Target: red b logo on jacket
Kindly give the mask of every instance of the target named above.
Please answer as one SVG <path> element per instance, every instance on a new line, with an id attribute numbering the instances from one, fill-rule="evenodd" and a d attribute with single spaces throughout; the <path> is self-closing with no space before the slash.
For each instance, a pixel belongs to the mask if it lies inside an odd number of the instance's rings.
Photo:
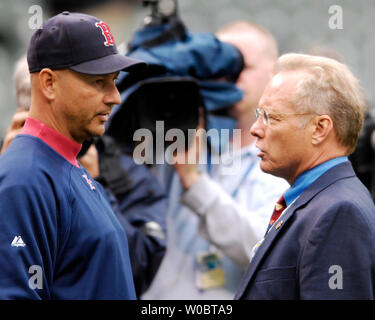
<path id="1" fill-rule="evenodd" d="M 105 39 L 104 45 L 107 46 L 112 46 L 116 43 L 114 43 L 114 38 L 111 32 L 109 27 L 105 22 L 101 21 L 96 23 L 95 22 L 95 26 L 100 28 Z"/>

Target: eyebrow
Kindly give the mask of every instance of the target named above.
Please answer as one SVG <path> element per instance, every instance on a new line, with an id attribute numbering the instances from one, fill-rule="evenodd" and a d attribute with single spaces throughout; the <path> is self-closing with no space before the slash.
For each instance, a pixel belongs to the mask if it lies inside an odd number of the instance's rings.
<path id="1" fill-rule="evenodd" d="M 97 76 L 103 76 L 104 77 L 108 76 L 108 78 L 111 74 L 112 75 L 111 77 L 112 79 L 116 79 L 120 73 L 119 71 L 117 72 L 112 74 L 113 73 L 109 74 L 99 75 Z"/>
<path id="2" fill-rule="evenodd" d="M 270 113 L 276 113 L 276 111 L 273 111 L 269 109 L 271 107 L 267 105 L 262 105 L 264 106 L 258 106 L 258 108 L 262 109 Z"/>
<path id="3" fill-rule="evenodd" d="M 98 77 L 102 77 L 104 78 L 109 77 L 112 79 L 113 79 L 117 78 L 120 72 L 119 71 L 115 73 L 105 74 L 83 74 L 84 78 L 88 79 L 92 79 Z M 112 75 L 111 78 L 110 75 L 111 75 Z"/>

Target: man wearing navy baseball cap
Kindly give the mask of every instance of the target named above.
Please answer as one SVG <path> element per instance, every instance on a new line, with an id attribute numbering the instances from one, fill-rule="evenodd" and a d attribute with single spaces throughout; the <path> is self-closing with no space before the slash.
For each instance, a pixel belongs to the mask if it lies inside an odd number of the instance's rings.
<path id="1" fill-rule="evenodd" d="M 103 189 L 80 164 L 76 158 L 84 140 L 104 134 L 105 124 L 114 105 L 122 102 L 115 81 L 119 72 L 142 72 L 146 64 L 119 54 L 109 27 L 105 22 L 86 14 L 64 12 L 49 19 L 32 35 L 27 55 L 30 74 L 32 99 L 29 115 L 21 132 L 0 157 L 0 254 L 6 262 L 0 265 L 0 299 L 136 299 L 129 257 L 127 239 L 123 229 L 114 214 Z"/>

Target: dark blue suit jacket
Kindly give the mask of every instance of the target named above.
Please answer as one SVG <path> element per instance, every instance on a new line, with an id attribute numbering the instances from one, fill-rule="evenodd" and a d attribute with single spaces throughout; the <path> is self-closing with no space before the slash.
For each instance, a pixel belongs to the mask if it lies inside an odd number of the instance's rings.
<path id="1" fill-rule="evenodd" d="M 234 299 L 374 299 L 375 293 L 375 206 L 368 191 L 356 176 L 350 163 L 345 162 L 332 168 L 310 185 L 288 209 L 270 231 L 261 245 L 245 273 L 240 286 Z"/>

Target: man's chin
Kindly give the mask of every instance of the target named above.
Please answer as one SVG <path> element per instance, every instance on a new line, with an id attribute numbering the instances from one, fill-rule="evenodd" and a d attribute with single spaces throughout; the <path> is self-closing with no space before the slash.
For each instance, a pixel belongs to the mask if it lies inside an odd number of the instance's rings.
<path id="1" fill-rule="evenodd" d="M 260 167 L 262 171 L 269 174 L 273 174 L 273 171 L 271 167 L 268 162 L 269 161 L 264 160 L 263 158 L 260 162 Z"/>
<path id="2" fill-rule="evenodd" d="M 286 171 L 279 167 L 272 166 L 270 163 L 263 160 L 261 160 L 260 165 L 261 170 L 266 173 L 274 176 L 277 177 L 284 179 L 288 181 L 285 174 L 286 172 Z"/>
<path id="3" fill-rule="evenodd" d="M 95 128 L 88 131 L 86 139 L 90 139 L 95 137 L 99 137 L 103 135 L 105 132 L 105 127 L 104 125 Z"/>

